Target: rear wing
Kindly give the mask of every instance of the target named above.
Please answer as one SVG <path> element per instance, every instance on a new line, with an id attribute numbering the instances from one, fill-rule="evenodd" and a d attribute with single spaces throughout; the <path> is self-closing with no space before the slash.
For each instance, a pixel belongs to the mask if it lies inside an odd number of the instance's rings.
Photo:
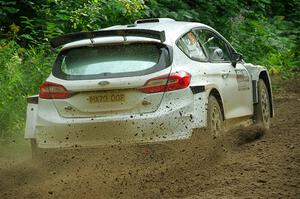
<path id="1" fill-rule="evenodd" d="M 50 43 L 53 48 L 72 42 L 79 41 L 77 40 L 89 39 L 93 42 L 93 38 L 99 37 L 120 36 L 124 37 L 124 41 L 126 36 L 134 36 L 150 38 L 160 40 L 162 44 L 166 40 L 165 35 L 165 31 L 159 31 L 143 29 L 124 29 L 122 30 L 104 30 L 89 32 L 82 32 L 72 33 L 56 37 L 51 40 Z"/>

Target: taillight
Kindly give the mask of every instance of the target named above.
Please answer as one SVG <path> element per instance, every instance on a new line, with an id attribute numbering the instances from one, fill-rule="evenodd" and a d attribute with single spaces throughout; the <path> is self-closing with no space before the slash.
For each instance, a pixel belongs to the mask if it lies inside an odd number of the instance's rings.
<path id="1" fill-rule="evenodd" d="M 164 92 L 182 89 L 188 87 L 190 83 L 191 78 L 191 74 L 187 73 L 189 72 L 182 71 L 178 71 L 180 72 L 176 72 L 169 75 L 157 77 L 152 79 L 148 80 L 145 84 L 141 89 L 142 92 L 147 93 L 151 93 Z"/>
<path id="2" fill-rule="evenodd" d="M 40 87 L 40 91 L 39 96 L 40 98 L 49 99 L 64 99 L 68 98 L 72 96 L 72 93 L 68 91 L 65 87 L 59 84 L 54 83 L 50 82 L 44 82 Z"/>

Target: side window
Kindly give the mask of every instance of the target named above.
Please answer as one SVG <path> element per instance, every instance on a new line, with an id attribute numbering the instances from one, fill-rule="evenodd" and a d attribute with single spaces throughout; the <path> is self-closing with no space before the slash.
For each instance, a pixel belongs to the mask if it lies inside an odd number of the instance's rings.
<path id="1" fill-rule="evenodd" d="M 177 41 L 177 46 L 190 58 L 194 60 L 201 61 L 206 61 L 207 59 L 207 58 L 202 48 L 198 42 L 195 35 L 191 32 L 190 32 L 186 34 Z"/>
<path id="2" fill-rule="evenodd" d="M 211 61 L 221 62 L 224 61 L 230 61 L 230 53 L 228 49 L 228 47 L 225 41 L 218 36 L 212 32 L 207 30 L 196 30 L 195 32 L 199 41 L 206 50 L 209 57 Z"/>

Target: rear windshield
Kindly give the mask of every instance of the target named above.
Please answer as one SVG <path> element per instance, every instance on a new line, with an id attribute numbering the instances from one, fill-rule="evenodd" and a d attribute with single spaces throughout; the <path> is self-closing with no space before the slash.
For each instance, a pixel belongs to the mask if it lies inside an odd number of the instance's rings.
<path id="1" fill-rule="evenodd" d="M 76 48 L 62 52 L 58 57 L 55 64 L 53 74 L 58 77 L 65 79 L 82 79 L 105 78 L 133 76 L 148 74 L 162 69 L 169 65 L 168 62 L 169 58 L 167 49 L 160 44 L 148 43 L 134 43 L 132 44 L 125 44 L 104 46 Z"/>

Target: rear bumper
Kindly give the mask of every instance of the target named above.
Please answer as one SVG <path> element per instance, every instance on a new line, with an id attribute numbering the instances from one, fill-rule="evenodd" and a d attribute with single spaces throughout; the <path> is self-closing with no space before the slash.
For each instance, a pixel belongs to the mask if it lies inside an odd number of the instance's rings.
<path id="1" fill-rule="evenodd" d="M 170 114 L 159 117 L 154 117 L 150 118 L 145 115 L 144 117 L 122 119 L 111 121 L 102 121 L 95 118 L 92 122 L 81 123 L 74 121 L 63 124 L 52 123 L 49 121 L 48 125 L 37 126 L 36 131 L 36 138 L 39 148 L 46 148 L 69 147 L 86 146 L 107 145 L 137 143 L 145 143 L 163 141 L 188 138 L 191 133 L 192 122 L 190 120 L 190 116 L 184 116 L 180 117 L 179 114 Z"/>
<path id="2" fill-rule="evenodd" d="M 135 143 L 147 143 L 183 139 L 189 138 L 196 123 L 198 128 L 200 124 L 194 121 L 194 99 L 192 93 L 190 98 L 185 98 L 182 100 L 176 100 L 175 98 L 169 99 L 167 95 L 164 98 L 159 109 L 153 113 L 129 115 L 118 115 L 106 117 L 82 118 L 64 118 L 60 116 L 54 107 L 46 107 L 40 108 L 43 104 L 42 100 L 39 102 L 39 111 L 37 115 L 37 122 L 35 130 L 35 138 L 39 148 L 82 147 L 90 147 L 102 145 L 128 144 Z"/>

